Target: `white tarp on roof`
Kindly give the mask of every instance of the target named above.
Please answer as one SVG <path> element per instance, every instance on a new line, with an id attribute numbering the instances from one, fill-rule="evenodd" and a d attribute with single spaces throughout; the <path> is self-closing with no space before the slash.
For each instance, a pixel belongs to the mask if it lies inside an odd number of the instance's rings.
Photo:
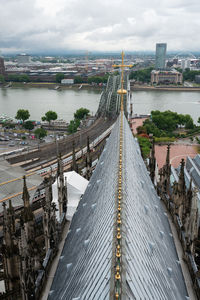
<path id="1" fill-rule="evenodd" d="M 64 172 L 64 177 L 67 182 L 67 194 L 68 198 L 67 211 L 66 218 L 67 220 L 71 220 L 75 212 L 80 200 L 81 195 L 83 195 L 86 189 L 89 182 L 89 181 L 84 178 L 74 171 L 70 171 L 72 172 Z M 53 193 L 53 202 L 55 202 L 58 210 L 58 197 L 57 180 L 56 180 L 52 187 Z M 57 211 L 57 216 L 59 216 L 59 211 Z"/>

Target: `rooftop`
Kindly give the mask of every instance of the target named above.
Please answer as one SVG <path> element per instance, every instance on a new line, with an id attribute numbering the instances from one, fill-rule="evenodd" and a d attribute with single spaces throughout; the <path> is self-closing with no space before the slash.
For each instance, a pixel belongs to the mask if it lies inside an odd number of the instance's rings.
<path id="1" fill-rule="evenodd" d="M 123 299 L 186 299 L 187 293 L 180 265 L 169 224 L 167 215 L 151 181 L 141 156 L 139 147 L 130 130 L 127 120 L 123 116 L 123 129 L 120 130 L 120 117 L 117 121 L 83 197 L 80 202 L 72 221 L 64 246 L 48 299 L 60 300 L 109 299 L 114 290 L 113 283 L 114 276 L 113 257 L 115 241 L 114 237 L 116 233 L 116 200 L 118 176 L 118 168 L 120 131 L 123 137 L 122 176 L 122 227 L 121 231 L 122 239 L 122 256 L 121 260 L 122 270 L 122 277 L 121 282 Z"/>

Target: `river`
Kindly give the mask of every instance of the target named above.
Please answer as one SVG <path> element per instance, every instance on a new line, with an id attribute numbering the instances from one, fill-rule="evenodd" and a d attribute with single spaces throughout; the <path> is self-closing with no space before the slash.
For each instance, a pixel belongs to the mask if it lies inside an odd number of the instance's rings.
<path id="1" fill-rule="evenodd" d="M 192 117 L 195 123 L 197 123 L 197 120 L 200 115 L 200 92 L 192 92 L 170 91 L 135 91 L 132 93 L 133 105 L 133 113 L 144 114 L 149 114 L 153 110 L 158 110 L 162 111 L 169 110 L 174 111 L 178 113 L 185 114 L 190 114 Z"/>
<path id="2" fill-rule="evenodd" d="M 59 119 L 63 119 L 67 121 L 71 120 L 75 111 L 79 108 L 82 107 L 88 108 L 92 114 L 95 114 L 99 103 L 101 91 L 93 89 L 83 89 L 79 90 L 71 89 L 67 89 L 59 91 L 46 88 L 9 88 L 7 89 L 0 89 L 0 115 L 5 114 L 10 117 L 14 117 L 18 109 L 28 109 L 30 113 L 30 119 L 36 120 L 40 120 L 43 115 L 49 110 L 53 110 L 57 112 Z M 151 110 L 159 110 L 163 111 L 168 109 L 183 114 L 190 114 L 194 120 L 196 122 L 200 114 L 200 92 L 186 92 L 164 91 L 136 91 L 132 93 L 133 105 L 133 113 L 146 114 L 151 112 Z"/>
<path id="3" fill-rule="evenodd" d="M 5 114 L 10 117 L 14 118 L 18 109 L 28 109 L 30 114 L 30 119 L 39 121 L 44 114 L 49 110 L 56 111 L 59 119 L 63 119 L 69 122 L 73 117 L 74 112 L 81 107 L 88 108 L 92 115 L 96 113 L 98 107 L 100 96 L 101 91 L 93 89 L 83 89 L 79 90 L 71 89 L 56 90 L 45 88 L 9 88 L 5 89 L 0 88 L 0 115 Z"/>

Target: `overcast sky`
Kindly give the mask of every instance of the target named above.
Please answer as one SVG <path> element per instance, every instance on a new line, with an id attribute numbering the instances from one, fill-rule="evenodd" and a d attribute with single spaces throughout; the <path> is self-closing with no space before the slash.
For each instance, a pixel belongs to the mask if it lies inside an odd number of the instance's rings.
<path id="1" fill-rule="evenodd" d="M 129 51 L 138 51 L 155 50 L 155 42 L 167 42 L 168 50 L 175 50 L 180 51 L 185 50 L 196 51 L 200 51 L 200 0 L 89 0 L 0 0 L 0 48 L 4 54 L 12 51 L 32 53 L 38 51 L 49 51 L 60 50 L 64 52 L 65 50 L 114 51 L 122 50 Z"/>

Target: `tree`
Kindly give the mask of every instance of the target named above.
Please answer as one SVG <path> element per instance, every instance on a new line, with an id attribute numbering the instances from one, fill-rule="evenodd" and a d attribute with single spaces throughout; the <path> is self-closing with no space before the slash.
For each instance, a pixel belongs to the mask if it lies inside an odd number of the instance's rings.
<path id="1" fill-rule="evenodd" d="M 68 129 L 67 129 L 69 133 L 75 133 L 76 132 L 78 127 L 79 127 L 80 123 L 80 120 L 78 119 L 74 119 L 76 120 L 71 120 L 68 126 Z"/>
<path id="2" fill-rule="evenodd" d="M 8 77 L 8 81 L 21 82 L 28 82 L 30 81 L 30 77 L 26 74 L 20 74 L 22 75 L 14 74 L 9 74 Z"/>
<path id="3" fill-rule="evenodd" d="M 197 121 L 200 125 L 200 116 Z"/>
<path id="4" fill-rule="evenodd" d="M 64 79 L 64 74 L 63 73 L 59 73 L 57 74 L 56 75 L 56 81 L 57 83 L 61 83 L 61 80 Z"/>
<path id="5" fill-rule="evenodd" d="M 24 123 L 24 128 L 28 130 L 29 130 L 29 131 L 34 129 L 34 125 L 33 121 L 29 120 Z"/>
<path id="6" fill-rule="evenodd" d="M 145 159 L 149 156 L 151 144 L 148 138 L 144 137 L 142 137 L 138 136 L 138 141 L 140 146 L 142 157 Z"/>
<path id="7" fill-rule="evenodd" d="M 88 77 L 88 83 L 91 83 L 89 84 L 94 83 L 98 84 L 101 83 L 106 83 L 108 79 L 109 75 L 107 72 L 104 76 L 96 76 Z"/>
<path id="8" fill-rule="evenodd" d="M 191 70 L 188 68 L 186 68 L 183 73 L 183 80 L 186 81 L 184 80 L 193 81 L 195 80 L 195 76 L 198 75 L 200 75 L 200 71 Z"/>
<path id="9" fill-rule="evenodd" d="M 53 120 L 56 120 L 57 118 L 58 117 L 56 112 L 49 110 L 51 111 L 49 111 L 44 114 L 46 115 L 42 117 L 42 121 L 48 121 L 50 126 L 50 122 Z"/>
<path id="10" fill-rule="evenodd" d="M 30 80 L 29 76 L 25 74 L 21 74 L 23 75 L 19 75 L 19 81 L 22 82 L 29 82 Z"/>
<path id="11" fill-rule="evenodd" d="M 166 132 L 169 137 L 173 132 L 173 131 L 181 125 L 184 125 L 186 129 L 192 129 L 194 128 L 194 124 L 192 119 L 190 115 L 188 114 L 184 115 L 182 114 L 178 114 L 169 110 L 167 111 L 161 112 L 157 110 L 151 112 L 151 116 L 152 124 L 153 124 L 160 130 L 164 131 L 165 134 Z M 148 121 L 143 123 L 149 125 L 148 122 Z M 154 135 L 158 137 L 160 136 L 156 135 Z M 159 135 L 162 136 L 163 136 L 163 134 Z M 148 133 L 148 128 L 147 131 Z"/>
<path id="12" fill-rule="evenodd" d="M 82 108 L 78 109 L 74 114 L 74 118 L 76 119 L 80 119 L 78 120 L 84 119 L 87 115 L 88 117 L 88 115 L 90 111 L 87 109 L 85 108 Z"/>
<path id="13" fill-rule="evenodd" d="M 131 72 L 129 77 L 130 79 L 134 79 L 141 82 L 150 82 L 151 78 L 151 72 L 153 69 L 154 68 L 150 67 L 149 68 L 137 70 L 138 71 L 133 71 Z"/>
<path id="14" fill-rule="evenodd" d="M 194 128 L 194 124 L 192 118 L 190 119 L 186 122 L 185 127 L 187 129 L 193 129 Z"/>
<path id="15" fill-rule="evenodd" d="M 145 133 L 146 135 L 147 131 L 146 128 L 143 126 L 139 126 L 136 128 L 138 136 L 140 134 L 141 134 Z"/>
<path id="16" fill-rule="evenodd" d="M 42 121 L 46 121 L 46 117 L 44 116 L 42 116 L 41 119 Z"/>
<path id="17" fill-rule="evenodd" d="M 15 117 L 17 120 L 22 120 L 22 121 L 24 125 L 24 121 L 28 119 L 30 116 L 30 114 L 28 110 L 20 109 L 17 111 L 17 113 Z"/>
<path id="18" fill-rule="evenodd" d="M 46 135 L 47 137 L 47 131 L 43 128 L 37 128 L 34 132 L 35 136 L 39 139 L 41 139 L 45 137 Z"/>
<path id="19" fill-rule="evenodd" d="M 83 83 L 83 80 L 81 76 L 75 76 L 74 80 L 74 84 L 79 84 Z"/>

